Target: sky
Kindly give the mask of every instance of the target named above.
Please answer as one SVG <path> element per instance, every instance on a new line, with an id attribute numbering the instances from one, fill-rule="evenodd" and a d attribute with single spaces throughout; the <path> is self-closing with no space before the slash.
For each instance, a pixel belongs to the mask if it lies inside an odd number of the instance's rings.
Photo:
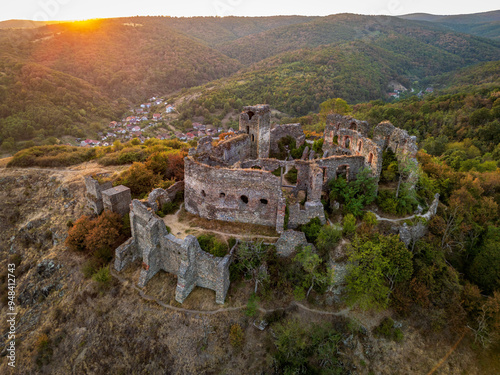
<path id="1" fill-rule="evenodd" d="M 475 13 L 499 9 L 498 0 L 484 0 L 479 2 L 448 0 L 370 0 L 345 1 L 319 0 L 206 0 L 180 0 L 176 1 L 162 0 L 147 0 L 143 1 L 131 0 L 3 0 L 0 6 L 0 21 L 11 19 L 22 19 L 42 21 L 51 20 L 82 20 L 82 19 L 156 15 L 171 16 L 227 16 L 231 15 L 242 16 L 297 15 L 327 15 L 347 12 L 352 13 L 372 15 L 399 15 L 420 12 L 444 15 Z"/>

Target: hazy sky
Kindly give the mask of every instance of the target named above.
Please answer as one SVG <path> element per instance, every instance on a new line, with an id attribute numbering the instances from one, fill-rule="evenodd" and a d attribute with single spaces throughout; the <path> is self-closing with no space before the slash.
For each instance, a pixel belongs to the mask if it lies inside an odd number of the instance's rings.
<path id="1" fill-rule="evenodd" d="M 472 1 L 428 0 L 376 0 L 372 1 L 364 0 L 353 1 L 311 0 L 302 1 L 294 0 L 188 0 L 171 1 L 167 0 L 147 0 L 143 1 L 133 0 L 2 0 L 0 7 L 0 20 L 15 19 L 44 20 L 73 20 L 143 15 L 192 16 L 225 16 L 229 15 L 246 16 L 289 15 L 326 15 L 347 12 L 351 13 L 397 15 L 419 12 L 438 14 L 454 14 L 482 12 L 499 9 L 498 0 L 488 0 L 477 2 Z"/>

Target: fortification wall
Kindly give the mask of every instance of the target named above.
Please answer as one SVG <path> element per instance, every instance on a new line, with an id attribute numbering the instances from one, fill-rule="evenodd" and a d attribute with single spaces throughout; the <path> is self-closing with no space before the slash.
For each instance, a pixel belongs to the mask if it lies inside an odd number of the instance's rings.
<path id="1" fill-rule="evenodd" d="M 138 285 L 142 288 L 160 270 L 174 274 L 178 276 L 178 281 L 176 289 L 176 301 L 182 303 L 196 285 L 216 291 L 216 302 L 223 305 L 229 286 L 229 267 L 231 260 L 230 253 L 224 257 L 215 257 L 205 252 L 201 249 L 197 240 L 194 236 L 189 236 L 182 240 L 177 238 L 168 232 L 162 220 L 138 200 L 133 200 L 131 206 L 130 218 L 133 237 L 116 249 L 115 268 L 120 271 L 137 259 L 142 259 L 142 268 Z"/>
<path id="2" fill-rule="evenodd" d="M 209 219 L 257 224 L 271 226 L 275 226 L 278 203 L 282 195 L 279 178 L 264 170 L 248 169 L 235 169 L 211 167 L 198 162 L 188 156 L 185 160 L 185 207 L 188 212 Z"/>
<path id="3" fill-rule="evenodd" d="M 296 148 L 300 147 L 305 141 L 305 135 L 302 129 L 300 124 L 296 123 L 297 124 L 291 124 L 277 125 L 271 130 L 270 137 L 270 149 L 271 153 L 278 153 L 279 149 L 278 144 L 279 140 L 287 136 L 293 137 L 296 141 Z"/>
<path id="4" fill-rule="evenodd" d="M 103 211 L 104 207 L 102 195 L 102 191 L 112 188 L 112 182 L 108 181 L 103 183 L 101 183 L 91 175 L 84 177 L 85 184 L 87 192 L 86 193 L 87 205 L 97 216 Z"/>

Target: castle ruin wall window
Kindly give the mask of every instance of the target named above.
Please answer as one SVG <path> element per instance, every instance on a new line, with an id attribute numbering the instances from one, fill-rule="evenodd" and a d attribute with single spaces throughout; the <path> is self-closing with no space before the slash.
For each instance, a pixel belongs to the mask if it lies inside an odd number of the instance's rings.
<path id="1" fill-rule="evenodd" d="M 266 199 L 260 199 L 261 204 L 266 205 L 268 204 L 268 200 Z"/>
<path id="2" fill-rule="evenodd" d="M 202 197 L 206 197 L 206 193 L 203 189 L 201 192 Z"/>
<path id="3" fill-rule="evenodd" d="M 255 114 L 253 113 L 255 112 L 250 111 L 248 112 L 247 112 L 249 119 L 250 121 Z"/>
<path id="4" fill-rule="evenodd" d="M 371 166 L 373 162 L 373 153 L 370 153 L 368 157 L 368 162 Z"/>
<path id="5" fill-rule="evenodd" d="M 362 148 L 362 142 L 360 139 L 358 146 L 358 152 L 361 152 Z"/>
<path id="6" fill-rule="evenodd" d="M 248 204 L 248 200 L 249 201 L 247 196 L 243 195 L 240 197 L 241 201 L 245 204 Z"/>
<path id="7" fill-rule="evenodd" d="M 225 198 L 225 193 L 221 192 L 219 196 L 221 197 L 219 198 Z"/>

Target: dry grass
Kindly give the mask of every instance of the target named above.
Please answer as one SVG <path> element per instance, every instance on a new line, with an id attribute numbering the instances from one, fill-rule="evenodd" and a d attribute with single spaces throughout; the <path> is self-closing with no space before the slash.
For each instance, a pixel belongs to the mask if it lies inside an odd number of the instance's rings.
<path id="1" fill-rule="evenodd" d="M 216 220 L 210 220 L 202 218 L 196 215 L 191 214 L 183 208 L 179 213 L 179 222 L 184 223 L 196 228 L 201 228 L 207 231 L 213 231 L 227 233 L 229 237 L 232 234 L 236 234 L 241 237 L 247 236 L 251 238 L 253 236 L 258 235 L 272 237 L 279 237 L 279 235 L 274 228 L 266 226 L 246 223 L 234 223 Z"/>

